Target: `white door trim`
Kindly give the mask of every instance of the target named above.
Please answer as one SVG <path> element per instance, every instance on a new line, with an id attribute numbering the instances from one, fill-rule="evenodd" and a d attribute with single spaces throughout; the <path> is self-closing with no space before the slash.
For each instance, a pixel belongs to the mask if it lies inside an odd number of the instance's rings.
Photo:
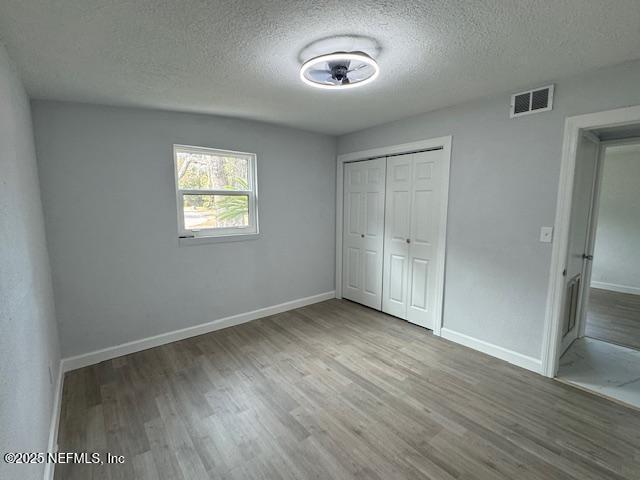
<path id="1" fill-rule="evenodd" d="M 445 271 L 446 235 L 450 169 L 452 136 L 445 136 L 408 143 L 388 146 L 344 154 L 337 156 L 336 187 L 336 298 L 342 298 L 342 256 L 343 214 L 343 185 L 344 163 L 415 152 L 423 150 L 443 148 L 443 163 L 445 183 L 443 187 L 443 200 L 440 214 L 441 218 L 440 244 L 444 247 L 439 251 L 437 259 L 437 296 L 436 315 L 437 321 L 433 331 L 434 335 L 440 335 L 443 318 L 444 284 Z"/>
<path id="2" fill-rule="evenodd" d="M 565 121 L 559 187 L 558 191 L 555 224 L 555 240 L 553 244 L 545 320 L 545 326 L 542 350 L 542 364 L 544 376 L 554 377 L 557 372 L 559 361 L 558 355 L 561 338 L 561 314 L 564 291 L 563 271 L 565 267 L 568 245 L 569 230 L 577 145 L 581 133 L 586 130 L 593 130 L 599 128 L 621 126 L 640 123 L 640 105 L 569 117 Z"/>

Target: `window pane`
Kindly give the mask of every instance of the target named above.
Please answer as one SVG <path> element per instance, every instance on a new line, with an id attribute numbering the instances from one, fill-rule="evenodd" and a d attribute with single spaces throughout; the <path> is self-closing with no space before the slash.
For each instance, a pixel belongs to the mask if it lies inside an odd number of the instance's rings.
<path id="1" fill-rule="evenodd" d="M 245 227 L 249 226 L 248 196 L 244 195 L 184 195 L 184 222 L 186 230 L 197 230 L 215 228 L 222 228 Z"/>
<path id="2" fill-rule="evenodd" d="M 249 190 L 249 179 L 248 174 L 249 162 L 247 158 L 211 153 L 195 153 L 177 150 L 178 185 L 180 189 L 234 190 Z"/>

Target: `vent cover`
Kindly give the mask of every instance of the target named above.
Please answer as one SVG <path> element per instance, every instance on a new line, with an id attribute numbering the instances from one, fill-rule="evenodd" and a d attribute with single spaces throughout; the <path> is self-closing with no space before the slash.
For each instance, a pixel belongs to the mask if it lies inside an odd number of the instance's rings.
<path id="1" fill-rule="evenodd" d="M 534 89 L 527 91 L 514 94 L 511 98 L 510 111 L 510 115 L 512 118 L 539 112 L 548 111 L 552 109 L 554 85 L 550 85 L 543 87 Z"/>

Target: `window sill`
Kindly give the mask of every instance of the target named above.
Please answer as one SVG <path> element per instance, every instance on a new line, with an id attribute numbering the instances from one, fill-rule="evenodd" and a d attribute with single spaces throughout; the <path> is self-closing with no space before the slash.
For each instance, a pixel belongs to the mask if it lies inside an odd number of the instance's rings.
<path id="1" fill-rule="evenodd" d="M 234 234 L 214 236 L 179 237 L 179 246 L 192 246 L 204 244 L 209 244 L 242 241 L 253 240 L 257 240 L 261 234 L 258 233 L 251 233 L 247 234 Z"/>

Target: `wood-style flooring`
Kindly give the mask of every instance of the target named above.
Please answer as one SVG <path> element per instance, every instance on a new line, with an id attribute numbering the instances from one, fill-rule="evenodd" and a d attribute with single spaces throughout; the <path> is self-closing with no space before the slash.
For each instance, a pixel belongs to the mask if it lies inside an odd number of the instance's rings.
<path id="1" fill-rule="evenodd" d="M 637 349 L 640 349 L 640 295 L 635 295 L 604 290 L 591 287 L 589 298 L 585 335 L 594 338 L 608 342 Z"/>
<path id="2" fill-rule="evenodd" d="M 124 465 L 57 465 L 56 479 L 335 479 L 560 480 L 640 479 L 640 416 L 639 412 L 431 335 L 424 329 L 347 301 L 332 300 L 130 355 L 65 374 L 59 443 L 61 451 L 109 452 L 126 456 Z"/>

